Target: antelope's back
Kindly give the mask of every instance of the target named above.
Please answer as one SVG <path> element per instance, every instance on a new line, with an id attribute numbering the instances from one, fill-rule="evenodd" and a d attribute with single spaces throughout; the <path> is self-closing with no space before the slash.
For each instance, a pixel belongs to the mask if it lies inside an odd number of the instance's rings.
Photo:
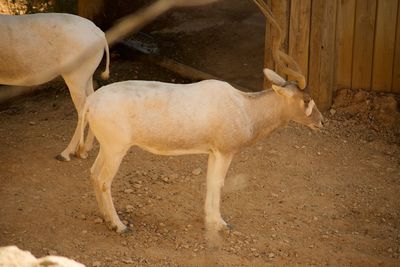
<path id="1" fill-rule="evenodd" d="M 0 15 L 0 83 L 14 85 L 33 85 L 45 82 L 55 77 L 44 77 L 37 80 L 36 77 L 50 68 L 57 68 L 62 64 L 74 58 L 78 52 L 88 48 L 91 44 L 94 50 L 99 47 L 103 48 L 105 43 L 100 40 L 105 37 L 103 32 L 88 20 L 75 15 L 52 13 L 45 13 L 41 14 L 23 15 L 18 16 L 10 15 Z M 26 84 L 19 84 L 15 82 L 20 79 L 27 79 Z M 31 75 L 32 77 L 33 84 L 29 82 Z M 56 76 L 61 73 L 51 75 Z"/>

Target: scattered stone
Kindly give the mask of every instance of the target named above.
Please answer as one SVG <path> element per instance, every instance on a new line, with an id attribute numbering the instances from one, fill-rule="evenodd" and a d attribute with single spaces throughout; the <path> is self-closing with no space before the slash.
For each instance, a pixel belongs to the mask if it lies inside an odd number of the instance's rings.
<path id="1" fill-rule="evenodd" d="M 103 223 L 103 219 L 98 217 L 98 219 L 97 217 L 94 221 L 94 223 L 99 224 Z"/>
<path id="2" fill-rule="evenodd" d="M 101 265 L 102 265 L 100 261 L 94 261 L 92 265 L 94 267 L 101 267 Z"/>
<path id="3" fill-rule="evenodd" d="M 30 120 L 29 125 L 33 125 L 31 126 L 36 125 L 36 122 L 32 121 L 31 121 Z"/>
<path id="4" fill-rule="evenodd" d="M 364 91 L 362 90 L 358 92 L 354 95 L 353 100 L 353 102 L 358 103 L 360 103 L 366 101 L 368 97 L 367 93 Z"/>
<path id="5" fill-rule="evenodd" d="M 172 174 L 169 176 L 171 180 L 175 180 L 179 178 L 179 175 L 175 173 L 173 174 Z"/>
<path id="6" fill-rule="evenodd" d="M 126 212 L 130 213 L 134 211 L 134 206 L 132 205 L 126 205 L 125 210 L 126 208 Z"/>
<path id="7" fill-rule="evenodd" d="M 133 193 L 135 191 L 132 189 L 126 189 L 125 188 L 124 193 L 129 194 Z"/>
<path id="8" fill-rule="evenodd" d="M 122 262 L 126 264 L 132 264 L 135 262 L 130 258 L 126 259 L 123 259 Z"/>
<path id="9" fill-rule="evenodd" d="M 268 257 L 271 259 L 275 257 L 275 254 L 271 252 L 271 253 L 268 254 Z"/>
<path id="10" fill-rule="evenodd" d="M 193 176 L 194 175 L 196 175 L 196 176 L 201 174 L 202 173 L 202 169 L 200 168 L 198 168 L 192 171 Z"/>
<path id="11" fill-rule="evenodd" d="M 242 236 L 243 234 L 241 232 L 237 231 L 233 231 L 232 234 L 236 236 Z"/>
<path id="12" fill-rule="evenodd" d="M 329 111 L 332 116 L 334 116 L 336 114 L 336 110 L 332 108 L 329 110 Z"/>
<path id="13" fill-rule="evenodd" d="M 164 176 L 165 177 L 161 177 L 161 180 L 166 183 L 169 183 L 169 178 Z"/>
<path id="14" fill-rule="evenodd" d="M 86 216 L 83 214 L 82 214 L 78 216 L 79 219 L 86 220 Z"/>
<path id="15" fill-rule="evenodd" d="M 278 196 L 278 194 L 271 192 L 271 196 L 277 198 Z"/>

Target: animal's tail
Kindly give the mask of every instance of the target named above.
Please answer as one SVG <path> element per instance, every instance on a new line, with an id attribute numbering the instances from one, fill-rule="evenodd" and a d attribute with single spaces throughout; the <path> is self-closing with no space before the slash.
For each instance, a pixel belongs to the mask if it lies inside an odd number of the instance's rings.
<path id="1" fill-rule="evenodd" d="M 110 72 L 109 71 L 110 56 L 109 53 L 109 47 L 106 39 L 104 39 L 105 41 L 104 48 L 106 55 L 106 67 L 104 71 L 104 72 L 101 73 L 101 78 L 104 80 L 108 79 L 109 77 Z"/>
<path id="2" fill-rule="evenodd" d="M 84 154 L 85 152 L 84 144 L 84 140 L 86 121 L 86 115 L 88 111 L 88 103 L 87 98 L 84 106 L 79 114 L 78 125 L 80 128 L 80 137 L 76 155 L 79 156 Z"/>

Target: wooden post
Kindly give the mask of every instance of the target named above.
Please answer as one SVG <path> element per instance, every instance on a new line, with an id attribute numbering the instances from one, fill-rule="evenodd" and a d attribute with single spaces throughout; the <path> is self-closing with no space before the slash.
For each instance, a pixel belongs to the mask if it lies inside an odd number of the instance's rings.
<path id="1" fill-rule="evenodd" d="M 310 48 L 309 77 L 309 86 L 311 89 L 312 95 L 316 102 L 320 110 L 324 111 L 331 107 L 333 90 L 336 85 L 335 73 L 336 65 L 335 45 L 336 39 L 336 20 L 337 0 L 312 0 L 312 7 L 311 29 Z"/>
<path id="2" fill-rule="evenodd" d="M 289 55 L 293 57 L 299 65 L 299 66 L 307 81 L 308 81 L 308 74 L 309 52 L 310 31 L 311 9 L 311 0 L 292 0 L 290 8 L 290 17 L 289 42 Z"/>
<path id="3" fill-rule="evenodd" d="M 355 13 L 356 9 L 356 0 L 340 0 L 338 7 L 337 30 L 337 82 L 339 88 L 351 88 L 352 78 L 353 48 L 354 34 Z"/>
<path id="4" fill-rule="evenodd" d="M 353 58 L 352 81 L 352 88 L 371 89 L 371 81 L 373 58 L 373 50 L 375 29 L 376 9 L 376 0 L 357 0 L 356 5 L 355 30 L 354 37 Z"/>
<path id="5" fill-rule="evenodd" d="M 104 1 L 102 0 L 78 0 L 77 11 L 78 9 L 78 15 L 89 19 L 92 20 L 104 9 Z"/>
<path id="6" fill-rule="evenodd" d="M 392 78 L 394 61 L 395 49 L 396 28 L 397 16 L 398 0 L 387 0 L 383 1 L 378 1 L 375 33 L 374 56 L 373 61 L 372 84 L 373 89 L 379 91 L 390 91 L 392 86 Z"/>
<path id="7" fill-rule="evenodd" d="M 400 93 L 400 0 L 399 2 L 398 12 L 397 19 L 397 31 L 396 38 L 394 64 L 393 75 L 392 88 L 391 92 L 396 93 Z"/>

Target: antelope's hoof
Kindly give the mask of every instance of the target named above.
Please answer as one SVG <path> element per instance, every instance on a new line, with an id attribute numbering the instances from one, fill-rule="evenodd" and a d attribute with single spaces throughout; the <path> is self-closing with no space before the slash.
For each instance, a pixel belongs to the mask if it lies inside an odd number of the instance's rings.
<path id="1" fill-rule="evenodd" d="M 55 155 L 55 159 L 59 161 L 66 162 L 70 161 L 70 158 L 68 157 L 66 157 L 60 154 L 59 153 L 56 157 Z"/>
<path id="2" fill-rule="evenodd" d="M 127 235 L 133 232 L 133 230 L 131 228 L 127 227 L 125 229 L 118 231 L 117 229 L 117 233 L 119 233 L 121 235 Z"/>
<path id="3" fill-rule="evenodd" d="M 227 223 L 221 218 L 219 220 L 215 221 L 209 221 L 206 223 L 208 231 L 209 230 L 219 231 L 225 229 L 226 229 L 230 230 L 234 228 L 233 227 L 232 225 Z"/>
<path id="4" fill-rule="evenodd" d="M 225 227 L 227 228 L 225 229 L 232 230 L 234 229 L 234 226 L 231 224 L 227 223 Z"/>
<path id="5" fill-rule="evenodd" d="M 87 152 L 84 152 L 80 153 L 76 153 L 76 157 L 82 159 L 87 159 L 88 157 L 88 153 Z"/>

